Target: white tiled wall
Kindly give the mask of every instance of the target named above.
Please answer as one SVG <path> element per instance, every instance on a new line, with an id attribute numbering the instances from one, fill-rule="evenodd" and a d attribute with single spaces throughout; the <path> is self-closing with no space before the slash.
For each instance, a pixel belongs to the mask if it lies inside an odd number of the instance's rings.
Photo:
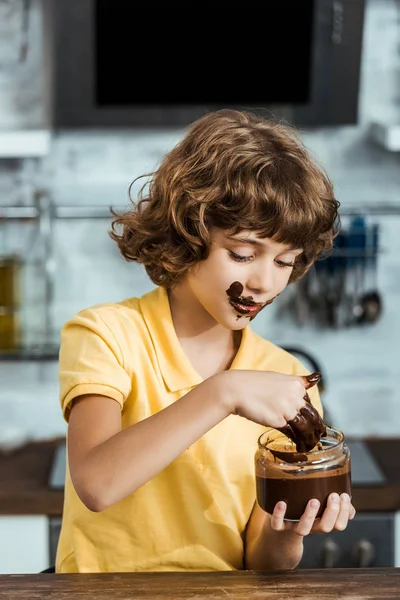
<path id="1" fill-rule="evenodd" d="M 400 336 L 400 320 L 397 314 L 400 267 L 400 216 L 382 221 L 385 233 L 385 250 L 381 266 L 380 281 L 385 290 L 385 312 L 382 320 L 377 326 L 344 332 L 315 331 L 311 328 L 299 329 L 286 320 L 275 322 L 276 306 L 262 313 L 253 326 L 259 333 L 282 344 L 301 345 L 319 357 L 327 371 L 328 387 L 323 399 L 338 426 L 350 435 L 400 435 L 400 394 L 398 390 L 398 340 Z M 356 126 L 302 131 L 305 141 L 326 168 L 336 187 L 337 196 L 343 206 L 388 203 L 400 206 L 400 155 L 387 153 L 369 140 L 368 129 L 372 119 L 400 122 L 400 39 L 397 6 L 395 0 L 368 0 L 367 6 L 360 102 L 360 123 Z M 182 130 L 145 134 L 127 130 L 123 132 L 89 131 L 61 132 L 54 137 L 51 155 L 42 161 L 0 161 L 0 204 L 31 203 L 30 194 L 35 185 L 46 185 L 57 204 L 64 206 L 126 206 L 129 183 L 138 175 L 153 170 L 165 152 L 181 138 Z M 105 220 L 86 221 L 58 220 L 56 224 L 56 282 L 53 314 L 56 336 L 62 323 L 79 309 L 92 304 L 141 294 L 153 286 L 141 268 L 123 261 L 108 235 L 109 222 Z M 0 363 L 0 440 L 16 439 L 17 434 L 38 438 L 64 433 L 66 427 L 59 412 L 56 365 Z M 24 87 L 17 75 L 2 86 L 0 74 L 0 128 L 19 119 L 22 126 L 40 121 L 41 96 L 36 92 L 32 112 L 14 106 L 10 97 L 19 97 Z M 28 225 L 17 224 L 0 229 L 3 245 L 31 256 Z M 40 73 L 39 56 L 30 66 L 31 74 Z"/>
<path id="2" fill-rule="evenodd" d="M 27 50 L 24 58 L 22 51 L 22 46 L 24 42 L 24 2 L 16 0 L 9 2 L 0 2 L 0 129 L 41 128 L 46 123 L 44 85 L 44 73 L 41 67 L 43 59 L 43 47 L 40 42 L 42 33 L 41 0 L 30 0 L 29 4 L 28 23 Z"/>

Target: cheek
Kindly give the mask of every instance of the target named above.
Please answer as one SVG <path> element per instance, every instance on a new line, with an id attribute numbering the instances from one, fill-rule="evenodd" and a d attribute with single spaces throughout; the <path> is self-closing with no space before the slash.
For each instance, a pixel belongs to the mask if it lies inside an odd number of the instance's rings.
<path id="1" fill-rule="evenodd" d="M 209 259 L 207 264 L 204 264 L 204 270 L 201 276 L 211 279 L 218 284 L 222 284 L 222 282 L 229 282 L 229 284 L 238 279 L 238 272 L 237 263 L 231 260 L 225 252 L 215 252 Z M 240 275 L 240 268 L 239 273 Z"/>
<path id="2" fill-rule="evenodd" d="M 233 279 L 232 280 L 233 274 L 230 265 L 221 265 L 220 261 L 207 259 L 207 261 L 197 264 L 193 269 L 190 276 L 192 285 L 195 289 L 203 295 L 211 294 L 217 290 L 227 282 L 232 283 Z"/>
<path id="3" fill-rule="evenodd" d="M 288 284 L 292 273 L 294 269 L 287 269 L 289 270 L 284 269 L 279 279 L 279 283 L 280 291 L 283 291 Z"/>

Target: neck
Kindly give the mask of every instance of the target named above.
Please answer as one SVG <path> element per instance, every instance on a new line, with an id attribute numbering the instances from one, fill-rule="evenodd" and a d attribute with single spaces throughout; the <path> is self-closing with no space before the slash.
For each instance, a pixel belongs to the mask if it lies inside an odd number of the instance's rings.
<path id="1" fill-rule="evenodd" d="M 204 379 L 230 368 L 241 342 L 241 331 L 231 331 L 221 326 L 204 308 L 193 295 L 188 287 L 184 285 L 180 285 L 169 292 L 169 299 L 172 319 L 177 336 L 183 350 L 193 366 L 200 375 Z"/>
<path id="2" fill-rule="evenodd" d="M 230 348 L 237 350 L 240 344 L 241 337 L 241 331 L 232 331 L 227 329 L 222 326 L 210 315 L 193 295 L 190 289 L 184 284 L 181 284 L 168 291 L 169 300 L 172 319 L 177 336 L 180 341 L 187 340 L 192 340 L 208 346 L 217 350 Z"/>

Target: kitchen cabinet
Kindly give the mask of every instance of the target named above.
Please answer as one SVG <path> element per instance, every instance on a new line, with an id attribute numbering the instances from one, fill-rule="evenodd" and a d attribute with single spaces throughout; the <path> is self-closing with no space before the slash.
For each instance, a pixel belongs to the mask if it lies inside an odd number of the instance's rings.
<path id="1" fill-rule="evenodd" d="M 59 438 L 38 443 L 32 442 L 23 447 L 12 452 L 6 452 L 0 453 L 0 573 L 37 573 L 50 566 L 51 556 L 49 521 L 52 515 L 62 515 L 63 492 L 51 491 L 46 488 L 46 483 L 52 460 L 53 448 L 61 441 Z"/>
<path id="2" fill-rule="evenodd" d="M 313 568 L 360 568 L 394 566 L 400 566 L 396 561 L 396 522 L 399 513 L 386 512 L 372 513 L 357 513 L 354 520 L 349 523 L 345 531 L 334 531 L 326 535 L 312 534 L 304 539 L 304 554 L 299 567 L 308 569 Z"/>

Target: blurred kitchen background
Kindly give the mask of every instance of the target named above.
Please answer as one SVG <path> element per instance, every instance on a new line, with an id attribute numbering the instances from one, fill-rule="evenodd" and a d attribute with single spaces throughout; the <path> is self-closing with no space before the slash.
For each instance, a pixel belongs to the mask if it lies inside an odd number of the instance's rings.
<path id="1" fill-rule="evenodd" d="M 136 13 L 123 0 L 56 0 L 0 0 L 0 448 L 8 454 L 26 442 L 64 437 L 66 429 L 58 401 L 57 359 L 60 328 L 76 311 L 91 305 L 140 295 L 154 287 L 141 267 L 124 261 L 109 236 L 110 208 L 126 208 L 129 184 L 138 176 L 155 170 L 165 153 L 181 139 L 188 124 L 207 110 L 229 105 L 250 108 L 288 120 L 299 128 L 302 138 L 332 178 L 341 207 L 343 228 L 331 256 L 297 284 L 291 286 L 251 324 L 259 334 L 296 353 L 309 369 L 319 368 L 323 374 L 322 398 L 329 420 L 350 438 L 400 438 L 399 340 L 400 336 L 400 33 L 400 0 L 302 0 L 259 3 L 245 15 L 196 9 L 197 30 L 183 33 L 176 21 L 182 8 L 163 6 L 156 24 L 151 6 Z M 130 194 L 134 199 L 140 184 L 134 184 Z M 207 31 L 205 51 L 201 32 Z"/>

